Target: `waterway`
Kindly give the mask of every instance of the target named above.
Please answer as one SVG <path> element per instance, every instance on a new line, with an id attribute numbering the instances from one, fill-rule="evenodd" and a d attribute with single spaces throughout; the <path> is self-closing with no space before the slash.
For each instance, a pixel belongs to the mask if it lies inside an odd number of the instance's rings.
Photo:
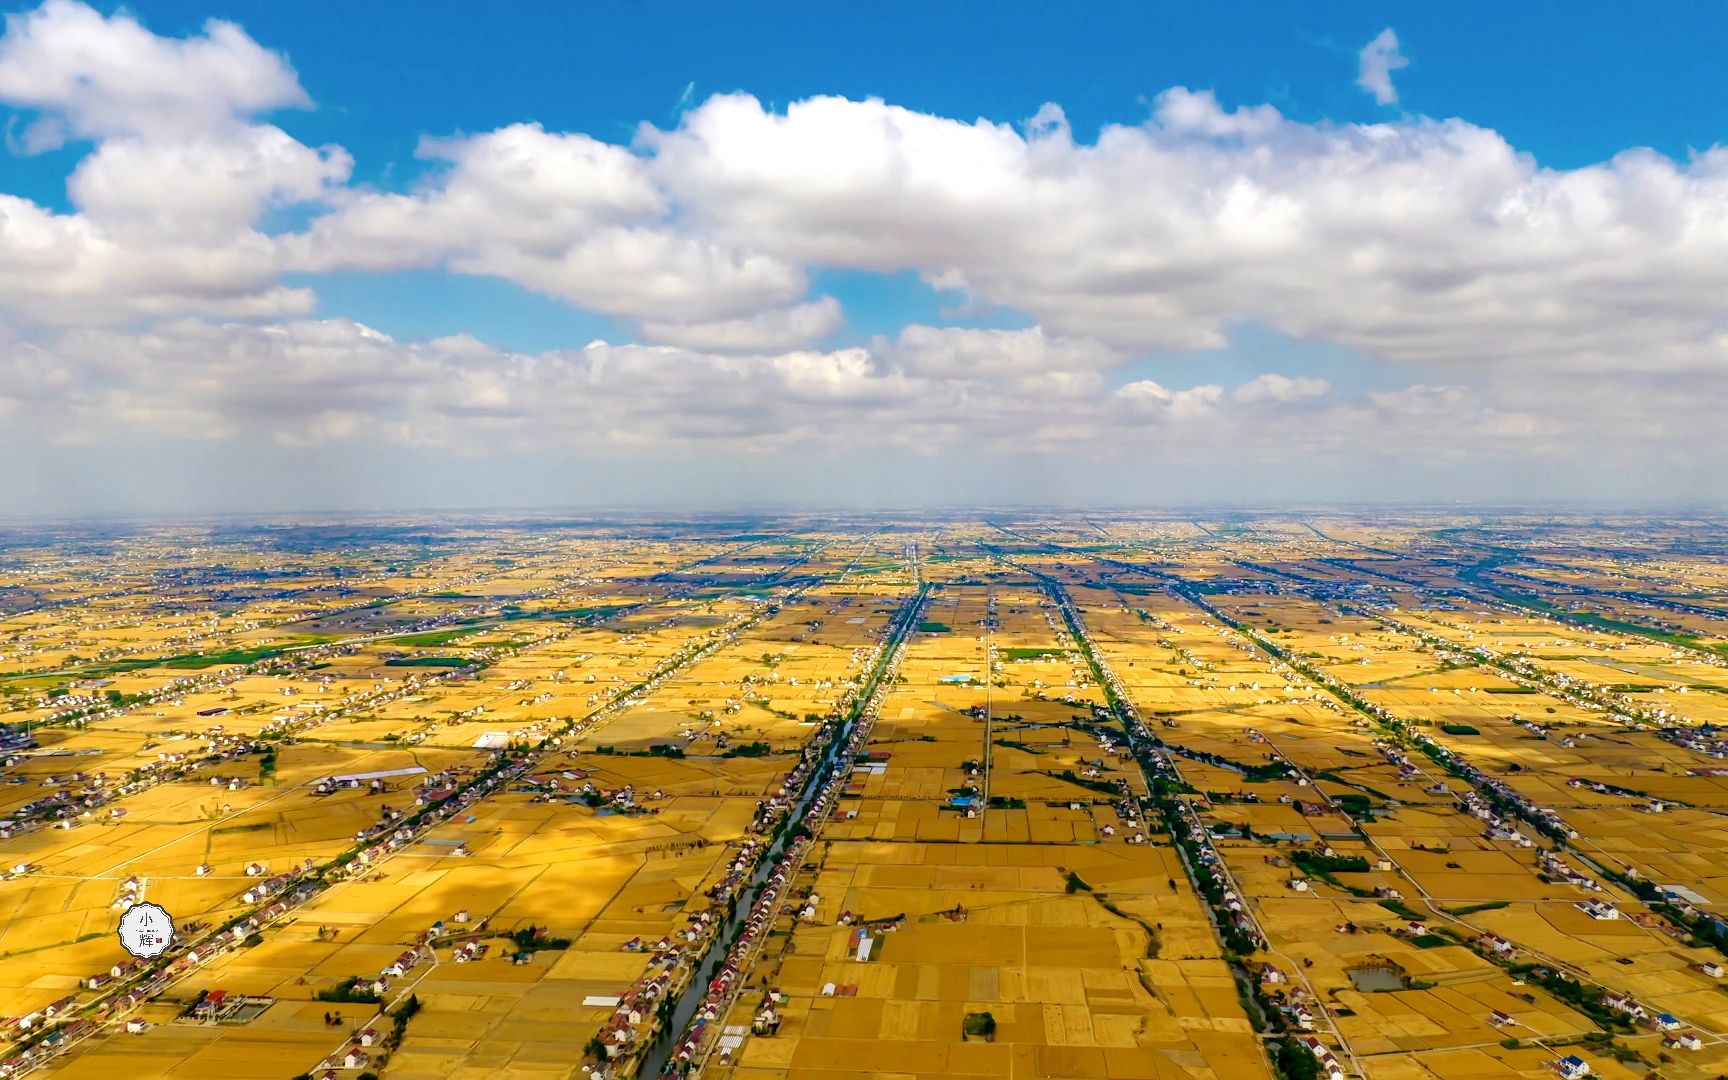
<path id="1" fill-rule="evenodd" d="M 922 590 L 899 612 L 878 663 L 856 701 L 857 705 L 837 734 L 828 741 L 821 761 L 808 777 L 786 820 L 799 821 L 842 762 L 845 748 L 911 627 L 915 626 L 928 588 Z M 692 979 L 678 999 L 671 1018 L 647 1050 L 635 1074 L 639 1077 L 657 1077 L 665 1071 L 677 1042 L 696 1013 L 706 995 L 708 981 L 702 977 L 703 970 L 718 969 L 750 914 L 751 903 L 739 903 L 732 918 L 722 926 L 707 951 L 692 967 Z M 789 840 L 789 832 L 776 842 L 736 895 L 747 897 L 767 882 Z"/>
<path id="2" fill-rule="evenodd" d="M 1386 992 L 1403 990 L 1405 986 L 1401 972 L 1397 968 L 1380 967 L 1345 968 L 1345 972 L 1359 992 Z"/>

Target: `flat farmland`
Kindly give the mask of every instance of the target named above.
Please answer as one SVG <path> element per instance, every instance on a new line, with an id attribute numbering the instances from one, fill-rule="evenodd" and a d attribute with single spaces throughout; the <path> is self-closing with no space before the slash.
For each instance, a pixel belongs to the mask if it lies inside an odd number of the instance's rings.
<path id="1" fill-rule="evenodd" d="M 766 950 L 756 969 L 779 1003 L 778 1029 L 772 1038 L 748 1038 L 720 1069 L 742 1077 L 881 1075 L 883 1070 L 921 1076 L 1158 1076 L 1173 1070 L 1204 1075 L 1266 1068 L 1254 1031 L 1174 848 L 1147 837 L 1137 809 L 1146 782 L 1133 762 L 1102 746 L 1095 730 L 1102 696 L 1045 591 L 1017 574 L 1001 586 L 946 585 L 930 605 L 833 814 L 793 885 L 803 907 Z M 726 1021 L 747 1030 L 762 994 L 752 992 Z M 966 1029 L 987 1015 L 990 1038 Z M 860 936 L 874 941 L 866 958 L 858 957 Z"/>
<path id="2" fill-rule="evenodd" d="M 49 538 L 0 552 L 0 1005 L 8 1073 L 141 1076 L 626 1077 L 664 1060 L 675 1071 L 748 1080 L 862 1077 L 1549 1078 L 1569 1055 L 1610 1079 L 1712 1080 L 1728 1063 L 1728 655 L 1728 566 L 1693 527 L 1644 522 L 1637 547 L 1612 522 L 1455 516 L 1062 514 L 563 522 L 385 520 L 231 533 L 186 523 L 75 544 Z M 137 902 L 162 904 L 180 935 L 166 956 L 132 966 L 114 931 Z"/>

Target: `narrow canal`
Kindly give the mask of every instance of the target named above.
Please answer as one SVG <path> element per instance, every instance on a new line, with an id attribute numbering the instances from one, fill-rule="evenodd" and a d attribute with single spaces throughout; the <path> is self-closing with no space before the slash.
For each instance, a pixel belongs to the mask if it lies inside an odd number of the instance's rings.
<path id="1" fill-rule="evenodd" d="M 897 612 L 879 659 L 837 733 L 827 741 L 820 764 L 812 770 L 785 821 L 792 822 L 800 820 L 814 799 L 833 778 L 845 758 L 845 748 L 909 632 L 918 625 L 930 586 L 926 584 Z M 693 1018 L 705 997 L 708 982 L 702 972 L 719 967 L 751 912 L 750 902 L 737 904 L 732 918 L 721 927 L 707 951 L 694 963 L 692 979 L 679 998 L 669 1021 L 647 1050 L 635 1075 L 642 1078 L 664 1075 L 678 1039 Z M 747 882 L 735 894 L 746 898 L 755 890 L 764 886 L 790 839 L 791 829 L 784 830 Z"/>

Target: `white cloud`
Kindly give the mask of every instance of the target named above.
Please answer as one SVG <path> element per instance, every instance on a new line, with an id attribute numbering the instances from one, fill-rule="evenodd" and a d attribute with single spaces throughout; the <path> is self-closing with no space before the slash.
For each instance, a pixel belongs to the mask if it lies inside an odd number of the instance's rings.
<path id="1" fill-rule="evenodd" d="M 831 302 L 808 293 L 812 270 L 911 271 L 982 306 L 1021 310 L 1053 334 L 1142 349 L 1218 349 L 1231 323 L 1246 322 L 1403 361 L 1595 368 L 1707 367 L 1728 361 L 1728 330 L 1717 304 L 1728 270 L 1728 151 L 1709 151 L 1683 164 L 1643 151 L 1568 172 L 1543 168 L 1492 132 L 1461 121 L 1412 118 L 1374 125 L 1299 124 L 1266 105 L 1225 109 L 1210 92 L 1174 88 L 1159 96 L 1146 124 L 1106 127 L 1093 143 L 1076 143 L 1059 107 L 1047 104 L 1024 126 L 948 119 L 876 102 L 812 97 L 774 113 L 744 93 L 711 96 L 666 132 L 645 126 L 632 148 L 526 123 L 421 145 L 435 170 L 407 194 L 347 188 L 347 154 L 305 147 L 246 111 L 305 100 L 288 65 L 229 26 L 183 42 L 155 38 L 124 15 L 108 19 L 64 0 L 13 20 L 0 52 L 0 82 L 19 101 L 32 71 L 96 72 L 86 93 L 76 78 L 32 95 L 50 117 L 106 134 L 71 179 L 76 216 L 9 202 L 6 226 L 27 243 L 0 249 L 0 302 L 37 321 L 89 321 L 177 311 L 278 316 L 307 310 L 308 294 L 275 284 L 285 269 L 436 267 L 499 277 L 598 312 L 638 321 L 649 338 L 697 347 L 772 348 L 818 339 L 837 325 Z M 303 235 L 271 238 L 256 231 L 263 209 L 292 202 L 330 205 Z M 167 63 L 209 98 L 142 93 Z M 74 47 L 86 36 L 137 59 L 99 64 Z"/>
<path id="2" fill-rule="evenodd" d="M 472 137 L 422 140 L 416 156 L 448 166 L 409 195 L 350 190 L 333 196 L 338 212 L 319 219 L 307 235 L 296 239 L 297 265 L 312 271 L 347 265 L 373 269 L 434 265 L 450 258 L 476 258 L 508 250 L 539 259 L 556 257 L 599 230 L 623 227 L 657 218 L 668 209 L 640 161 L 626 149 L 579 134 L 548 133 L 539 125 L 525 122 Z"/>
<path id="3" fill-rule="evenodd" d="M 83 215 L 111 232 L 190 239 L 203 234 L 215 240 L 229 240 L 250 230 L 263 208 L 317 200 L 348 177 L 352 160 L 339 148 L 312 150 L 271 125 L 250 125 L 223 134 L 159 142 L 128 137 L 108 140 L 81 162 L 68 181 L 69 193 Z"/>
<path id="4" fill-rule="evenodd" d="M 698 232 L 681 231 L 664 220 L 672 209 L 645 162 L 626 149 L 579 134 L 547 133 L 538 124 L 518 124 L 478 136 L 422 142 L 420 156 L 450 163 L 448 169 L 409 195 L 355 191 L 335 197 L 336 211 L 317 220 L 306 235 L 289 240 L 297 269 L 443 267 L 461 273 L 495 276 L 596 311 L 649 321 L 665 336 L 668 327 L 719 323 L 718 338 L 768 340 L 763 329 L 748 330 L 746 322 L 775 319 L 768 309 L 797 303 L 808 290 L 803 270 L 739 244 L 718 244 Z M 829 309 L 820 304 L 781 314 L 782 333 L 812 328 Z M 696 339 L 702 332 L 692 329 L 675 337 Z"/>
<path id="5" fill-rule="evenodd" d="M 1092 340 L 1052 338 L 1040 327 L 1018 330 L 948 328 L 914 325 L 904 328 L 895 340 L 879 338 L 873 347 L 897 368 L 922 377 L 991 382 L 1006 378 L 1021 378 L 1049 371 L 1092 372 L 1120 365 L 1127 357 Z"/>
<path id="6" fill-rule="evenodd" d="M 1379 105 L 1395 104 L 1399 98 L 1391 76 L 1393 71 L 1407 67 L 1409 62 L 1401 53 L 1397 36 L 1391 28 L 1386 28 L 1364 47 L 1359 54 L 1359 72 L 1356 85 L 1372 95 Z"/>
<path id="7" fill-rule="evenodd" d="M 1186 421 L 1208 419 L 1214 416 L 1224 397 L 1222 386 L 1207 384 L 1180 390 L 1172 390 L 1152 380 L 1138 380 L 1124 385 L 1115 391 L 1115 398 L 1139 415 L 1159 415 Z"/>
<path id="8" fill-rule="evenodd" d="M 1043 123 L 1028 137 L 1005 125 L 943 119 L 872 101 L 809 99 L 774 114 L 743 94 L 710 98 L 672 131 L 645 134 L 651 170 L 689 227 L 723 245 L 747 245 L 788 265 L 919 271 L 933 284 L 1027 313 L 1055 334 L 1101 338 L 1129 348 L 1219 348 L 1231 323 L 1258 322 L 1299 338 L 1335 341 L 1374 356 L 1410 361 L 1592 367 L 1706 366 L 1723 362 L 1723 322 L 1716 299 L 1728 279 L 1728 151 L 1710 151 L 1683 165 L 1644 151 L 1572 171 L 1546 170 L 1492 132 L 1463 122 L 1416 119 L 1373 125 L 1298 124 L 1269 109 L 1225 111 L 1209 94 L 1171 91 L 1145 126 L 1105 128 L 1094 145 L 1073 144 L 1064 128 Z"/>
<path id="9" fill-rule="evenodd" d="M 166 137 L 203 133 L 276 108 L 309 106 L 310 102 L 286 60 L 258 45 L 234 24 L 218 20 L 207 22 L 202 35 L 185 39 L 159 38 L 124 11 L 108 17 L 75 0 L 49 0 L 36 10 L 6 16 L 6 33 L 0 40 L 0 101 L 43 113 L 55 134 L 97 139 L 127 134 Z M 55 144 L 51 138 L 37 149 Z"/>
<path id="10" fill-rule="evenodd" d="M 1368 399 L 1378 408 L 1388 413 L 1403 417 L 1426 417 L 1439 418 L 1449 415 L 1461 415 L 1475 405 L 1475 396 L 1469 388 L 1455 385 L 1415 384 L 1395 391 L 1375 391 L 1368 394 Z"/>
<path id="11" fill-rule="evenodd" d="M 9 16 L 0 43 L 0 103 L 38 113 L 21 149 L 44 149 L 64 137 L 92 138 L 96 145 L 67 180 L 75 214 L 56 213 L 25 199 L 0 193 L 0 309 L 39 323 L 98 323 L 191 312 L 242 317 L 274 317 L 310 311 L 313 294 L 279 284 L 283 263 L 274 241 L 254 227 L 265 209 L 318 200 L 346 180 L 352 163 L 341 148 L 313 150 L 273 126 L 251 122 L 251 115 L 274 108 L 310 104 L 287 62 L 257 45 L 230 23 L 210 22 L 202 35 L 184 40 L 157 38 L 127 14 L 106 17 L 71 0 L 51 0 L 36 11 Z"/>
<path id="12" fill-rule="evenodd" d="M 1193 91 L 1178 86 L 1159 95 L 1155 104 L 1154 118 L 1163 131 L 1173 134 L 1190 134 L 1215 139 L 1264 136 L 1276 131 L 1282 122 L 1281 114 L 1270 105 L 1226 111 L 1219 105 L 1212 91 Z"/>
<path id="13" fill-rule="evenodd" d="M 1054 136 L 1065 139 L 1071 137 L 1071 129 L 1064 110 L 1055 102 L 1044 102 L 1034 115 L 1026 121 L 1025 126 L 1028 135 L 1032 137 L 1045 137 Z"/>
<path id="14" fill-rule="evenodd" d="M 639 326 L 643 336 L 652 341 L 698 349 L 758 351 L 781 349 L 807 344 L 833 333 L 844 322 L 840 303 L 829 295 L 814 301 L 784 308 L 773 309 L 742 318 L 706 323 L 678 323 L 645 321 Z"/>
<path id="15" fill-rule="evenodd" d="M 144 316 L 178 315 L 190 311 L 240 318 L 275 317 L 308 312 L 315 302 L 311 290 L 283 287 L 277 281 L 277 261 L 267 239 L 253 232 L 206 242 L 159 234 L 131 244 L 83 215 L 54 214 L 26 200 L 0 194 L 0 308 L 41 324 L 121 322 Z"/>
<path id="16" fill-rule="evenodd" d="M 524 354 L 495 349 L 469 336 L 405 343 L 349 320 L 302 321 L 264 325 L 176 319 L 142 332 L 74 328 L 39 344 L 0 344 L 0 399 L 31 405 L 32 421 L 56 431 L 96 431 L 107 440 L 145 433 L 195 439 L 245 438 L 298 446 L 322 441 L 373 440 L 460 446 L 539 445 L 562 438 L 624 445 L 696 441 L 736 448 L 799 444 L 835 451 L 853 440 L 1016 446 L 1038 428 L 1084 443 L 1104 424 L 1138 428 L 1211 415 L 1226 402 L 1217 385 L 1170 390 L 1145 381 L 1112 393 L 1097 372 L 1120 358 L 1094 343 L 1051 339 L 1041 330 L 962 330 L 915 326 L 865 349 L 765 351 L 729 354 L 669 346 L 591 344 L 583 349 Z"/>
<path id="17" fill-rule="evenodd" d="M 892 449 L 932 462 L 906 484 L 924 491 L 946 474 L 948 458 L 977 463 L 1041 454 L 1059 475 L 1085 476 L 1107 461 L 1138 461 L 1191 469 L 1223 464 L 1249 470 L 1298 461 L 1372 463 L 1376 469 L 1489 469 L 1499 476 L 1537 465 L 1562 472 L 1573 462 L 1622 468 L 1666 468 L 1728 453 L 1715 403 L 1728 394 L 1728 372 L 1708 378 L 1521 379 L 1470 386 L 1422 382 L 1356 397 L 1315 394 L 1317 380 L 1269 374 L 1251 380 L 1247 399 L 1210 382 L 1180 388 L 1141 378 L 1112 389 L 1105 376 L 1122 355 L 1094 343 L 1052 337 L 1042 330 L 992 331 L 914 326 L 866 348 L 719 353 L 669 346 L 609 345 L 527 354 L 502 350 L 465 335 L 420 342 L 398 340 L 345 319 L 257 324 L 172 319 L 142 331 L 72 328 L 33 342 L 0 336 L 0 411 L 8 437 L 48 445 L 92 444 L 124 449 L 150 440 L 192 443 L 292 454 L 323 448 L 402 447 L 441 461 L 453 456 L 529 455 L 541 461 L 576 455 L 711 465 L 765 456 L 786 461 L 843 460 Z"/>
<path id="18" fill-rule="evenodd" d="M 1252 404 L 1272 402 L 1285 403 L 1313 400 L 1324 396 L 1331 390 L 1331 384 L 1325 379 L 1303 376 L 1293 378 L 1277 373 L 1265 373 L 1237 387 L 1230 395 L 1237 403 Z"/>
<path id="19" fill-rule="evenodd" d="M 595 311 L 665 323 L 682 318 L 702 323 L 744 318 L 768 308 L 795 302 L 808 291 L 803 271 L 774 257 L 656 227 L 616 227 L 592 230 L 570 246 L 550 251 L 523 246 L 491 245 L 448 259 L 448 267 L 456 272 L 499 277 Z"/>
<path id="20" fill-rule="evenodd" d="M 371 439 L 482 450 L 580 433 L 612 446 L 841 447 L 848 441 L 1102 455 L 1121 445 L 1170 455 L 1304 445 L 1339 452 L 1560 455 L 1579 448 L 1662 454 L 1682 432 L 1720 450 L 1707 409 L 1728 367 L 1728 149 L 1676 161 L 1639 149 L 1584 168 L 1553 170 L 1470 122 L 1409 117 L 1368 125 L 1295 122 L 1268 105 L 1224 106 L 1211 91 L 1171 88 L 1143 120 L 1079 141 L 1056 103 L 1020 124 L 941 117 L 877 101 L 815 96 L 775 111 L 747 93 L 715 95 L 622 145 L 529 123 L 421 142 L 427 172 L 404 192 L 352 186 L 347 151 L 306 146 L 263 118 L 311 103 L 288 62 L 225 22 L 178 40 L 66 0 L 9 18 L 0 45 L 0 102 L 29 114 L 12 143 L 25 152 L 76 139 L 92 143 L 67 180 L 71 213 L 0 191 L 0 310 L 15 328 L 0 344 L 0 405 L 57 440 L 155 432 L 307 445 Z M 515 355 L 469 337 L 397 342 L 351 322 L 310 320 L 318 273 L 411 267 L 495 277 L 633 323 L 647 343 Z M 1358 396 L 1301 372 L 1267 372 L 1228 392 L 1208 380 L 1184 389 L 1141 378 L 1115 389 L 1110 375 L 1151 351 L 1220 349 L 1241 323 L 1422 368 L 1407 387 Z M 911 326 L 853 349 L 813 348 L 844 328 L 843 293 L 812 294 L 827 269 L 911 275 L 964 296 L 968 310 L 1024 314 L 1029 331 Z M 1363 86 L 1390 104 L 1403 59 L 1389 30 L 1363 51 Z M 285 206 L 312 210 L 310 224 L 292 235 L 269 234 L 264 223 Z M 282 285 L 288 272 L 312 274 L 311 288 Z"/>

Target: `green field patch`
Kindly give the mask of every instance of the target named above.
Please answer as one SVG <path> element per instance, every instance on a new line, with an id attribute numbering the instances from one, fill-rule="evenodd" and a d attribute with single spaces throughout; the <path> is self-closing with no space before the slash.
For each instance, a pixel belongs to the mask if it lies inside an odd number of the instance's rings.
<path id="1" fill-rule="evenodd" d="M 606 615 L 615 608 L 604 606 L 586 606 L 582 607 L 536 610 L 524 611 L 520 617 L 535 618 L 577 619 Z"/>
<path id="2" fill-rule="evenodd" d="M 1441 908 L 1444 913 L 1456 917 L 1460 917 L 1485 911 L 1502 909 L 1509 906 L 1510 901 L 1496 900 L 1450 908 Z"/>
<path id="3" fill-rule="evenodd" d="M 1042 775 L 1067 782 L 1071 784 L 1107 795 L 1118 795 L 1120 791 L 1116 784 L 1100 779 L 1085 778 L 1079 775 L 1071 769 L 1066 769 L 1059 773 L 1052 771 L 1042 771 Z"/>
<path id="4" fill-rule="evenodd" d="M 396 658 L 386 661 L 386 666 L 407 667 L 444 667 L 459 668 L 472 666 L 475 662 L 465 658 L 441 656 L 418 656 Z"/>
<path id="5" fill-rule="evenodd" d="M 1728 657 L 1728 644 L 1701 639 L 1697 635 L 1672 631 L 1602 615 L 1596 612 L 1573 610 L 1482 578 L 1483 572 L 1491 572 L 1502 560 L 1489 559 L 1473 567 L 1460 570 L 1459 577 L 1475 584 L 1500 600 L 1593 630 L 1643 637 L 1677 647 L 1703 649 Z"/>
<path id="6" fill-rule="evenodd" d="M 1332 770 L 1322 770 L 1315 773 L 1316 778 L 1325 779 L 1343 785 L 1352 787 L 1387 802 L 1395 801 L 1390 795 L 1366 785 L 1348 779 L 1342 775 Z"/>
<path id="7" fill-rule="evenodd" d="M 177 669 L 200 669 L 213 666 L 230 665 L 246 665 L 281 655 L 284 650 L 280 646 L 249 649 L 238 649 L 212 654 L 194 654 L 175 657 L 165 661 L 161 666 Z"/>
<path id="8" fill-rule="evenodd" d="M 476 633 L 476 627 L 468 626 L 381 639 L 380 644 L 387 644 L 393 647 L 412 647 L 416 648 L 444 646 L 460 638 Z"/>
<path id="9" fill-rule="evenodd" d="M 273 646 L 248 649 L 237 649 L 208 654 L 192 653 L 166 657 L 132 657 L 91 665 L 84 665 L 55 672 L 14 673 L 2 676 L 6 681 L 22 683 L 49 686 L 64 678 L 84 678 L 125 673 L 151 668 L 196 669 L 229 664 L 248 664 L 282 655 L 285 647 Z"/>
<path id="10" fill-rule="evenodd" d="M 1064 654 L 1063 650 L 1055 648 L 1037 648 L 1015 647 L 1000 650 L 1000 655 L 1004 658 L 1010 660 L 1018 660 L 1037 659 L 1045 657 L 1060 657 Z"/>
<path id="11" fill-rule="evenodd" d="M 919 628 L 921 632 L 928 633 L 947 633 L 951 632 L 951 627 L 943 623 L 931 620 L 925 620 L 920 623 Z"/>
<path id="12" fill-rule="evenodd" d="M 769 743 L 757 741 L 729 747 L 720 756 L 729 758 L 742 757 L 751 758 L 767 756 L 772 753 L 772 748 Z"/>

